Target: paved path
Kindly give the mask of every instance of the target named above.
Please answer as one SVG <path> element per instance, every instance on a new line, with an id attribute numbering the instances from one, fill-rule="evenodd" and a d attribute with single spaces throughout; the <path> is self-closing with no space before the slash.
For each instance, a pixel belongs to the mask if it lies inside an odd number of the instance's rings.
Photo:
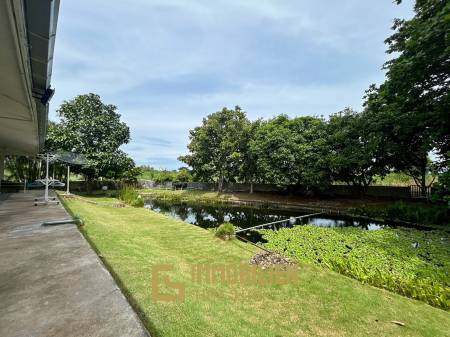
<path id="1" fill-rule="evenodd" d="M 74 224 L 41 227 L 40 222 L 70 218 L 61 205 L 33 206 L 34 196 L 43 194 L 41 190 L 32 192 L 9 194 L 5 200 L 0 201 L 0 337 L 29 337 L 110 336 L 119 337 L 136 336 L 143 337 L 148 335 L 134 312 L 102 263 L 78 230 Z"/>

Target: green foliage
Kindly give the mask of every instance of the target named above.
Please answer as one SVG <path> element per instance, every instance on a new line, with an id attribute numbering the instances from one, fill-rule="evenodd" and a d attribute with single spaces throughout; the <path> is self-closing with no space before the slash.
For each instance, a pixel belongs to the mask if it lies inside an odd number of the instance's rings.
<path id="1" fill-rule="evenodd" d="M 211 205 L 225 203 L 230 197 L 226 194 L 219 194 L 215 192 L 192 191 L 190 190 L 179 190 L 173 191 L 173 190 L 149 189 L 142 190 L 142 194 L 153 199 L 175 203 L 187 203 L 198 204 Z"/>
<path id="2" fill-rule="evenodd" d="M 142 197 L 139 194 L 133 187 L 126 185 L 121 188 L 119 195 L 119 198 L 127 204 L 134 207 L 140 207 L 144 206 L 144 201 Z"/>
<path id="3" fill-rule="evenodd" d="M 327 125 L 328 135 L 327 140 L 330 150 L 326 157 L 334 180 L 345 182 L 350 185 L 356 186 L 363 189 L 371 184 L 375 175 L 384 176 L 387 172 L 387 165 L 379 148 L 380 139 L 379 134 L 372 132 L 370 127 L 362 115 L 348 108 L 331 116 Z"/>
<path id="4" fill-rule="evenodd" d="M 431 168 L 427 156 L 430 151 L 437 151 L 440 156 L 439 160 L 444 161 L 449 158 L 450 140 L 449 134 L 450 122 L 448 111 L 450 104 L 449 74 L 450 64 L 449 34 L 450 20 L 450 3 L 446 1 L 423 0 L 425 1 L 416 1 L 414 18 L 407 20 L 395 19 L 393 28 L 394 34 L 386 40 L 388 47 L 388 53 L 396 53 L 397 57 L 387 62 L 384 67 L 387 71 L 385 82 L 378 87 L 372 85 L 367 92 L 366 109 L 364 116 L 373 130 L 382 134 L 380 147 L 388 157 L 391 165 L 398 170 L 407 171 L 424 191 L 426 186 L 426 177 Z"/>
<path id="5" fill-rule="evenodd" d="M 308 225 L 276 231 L 262 230 L 263 238 L 268 241 L 265 246 L 270 249 L 303 262 L 310 263 L 328 268 L 361 281 L 396 292 L 402 295 L 423 301 L 446 310 L 450 309 L 450 236 L 446 233 L 435 231 L 421 231 L 410 229 L 387 229 L 375 231 L 366 231 L 354 228 L 330 229 Z"/>
<path id="6" fill-rule="evenodd" d="M 190 131 L 190 143 L 188 144 L 189 154 L 178 158 L 190 166 L 191 166 L 197 179 L 218 182 L 219 191 L 222 191 L 223 181 L 234 181 L 239 174 L 240 170 L 240 165 L 243 155 L 242 142 L 244 131 L 249 123 L 245 112 L 240 107 L 236 106 L 234 110 L 225 108 L 204 118 L 201 126 L 197 127 Z"/>
<path id="7" fill-rule="evenodd" d="M 372 185 L 387 186 L 406 186 L 415 185 L 416 183 L 413 178 L 409 175 L 403 172 L 392 172 L 383 177 L 378 175 L 374 177 Z M 426 182 L 428 185 L 435 180 L 435 176 L 429 174 L 426 178 Z"/>
<path id="8" fill-rule="evenodd" d="M 326 164 L 325 155 L 328 151 L 325 145 L 326 132 L 324 119 L 312 117 L 300 117 L 291 119 L 285 115 L 281 115 L 268 121 L 262 122 L 256 130 L 253 139 L 249 143 L 263 181 L 280 185 L 302 185 L 309 189 L 323 189 L 331 182 L 328 168 Z"/>
<path id="9" fill-rule="evenodd" d="M 98 95 L 92 94 L 80 95 L 71 100 L 64 102 L 57 111 L 61 122 L 57 124 L 51 123 L 48 130 L 46 144 L 48 150 L 63 150 L 78 153 L 85 155 L 88 161 L 86 165 L 73 167 L 74 173 L 82 173 L 90 180 L 100 177 L 112 179 L 128 179 L 135 176 L 134 167 L 134 161 L 118 148 L 129 141 L 130 135 L 128 126 L 121 121 L 116 106 L 103 103 Z"/>
<path id="10" fill-rule="evenodd" d="M 9 173 L 8 179 L 15 181 L 23 181 L 26 179 L 29 181 L 33 181 L 40 178 L 42 174 L 41 169 L 40 160 L 34 158 L 30 158 L 23 156 L 7 156 L 5 160 L 5 168 Z"/>
<path id="11" fill-rule="evenodd" d="M 325 188 L 334 180 L 357 186 L 361 192 L 372 183 L 375 177 L 382 178 L 389 172 L 403 172 L 410 175 L 425 197 L 427 189 L 433 182 L 429 180 L 450 156 L 449 118 L 450 94 L 449 86 L 450 52 L 448 40 L 450 33 L 450 2 L 439 0 L 416 1 L 414 18 L 407 20 L 394 19 L 393 35 L 387 39 L 388 53 L 396 53 L 397 57 L 387 62 L 383 68 L 388 71 L 386 81 L 379 87 L 372 85 L 367 92 L 364 112 L 360 113 L 347 109 L 331 116 L 327 122 L 319 118 L 305 117 L 290 119 L 283 114 L 268 121 L 249 122 L 244 112 L 238 107 L 234 110 L 224 109 L 205 118 L 203 124 L 190 132 L 189 154 L 179 158 L 192 167 L 195 178 L 207 181 L 219 181 L 219 191 L 224 179 L 228 181 L 263 182 L 281 185 L 302 185 L 306 191 Z M 438 151 L 438 166 L 427 157 L 431 151 Z"/>
<path id="12" fill-rule="evenodd" d="M 387 207 L 361 207 L 353 209 L 352 212 L 355 215 L 359 215 L 388 220 L 397 220 L 429 225 L 446 225 L 450 224 L 450 220 L 447 214 L 447 205 L 431 205 L 423 206 L 415 205 L 399 201 Z"/>
<path id="13" fill-rule="evenodd" d="M 182 167 L 177 170 L 169 170 L 163 169 L 159 170 L 154 168 L 150 166 L 142 166 L 138 168 L 142 171 L 141 172 L 138 179 L 149 180 L 159 183 L 170 182 L 188 182 L 192 181 L 192 176 L 190 172 L 186 167 Z"/>
<path id="14" fill-rule="evenodd" d="M 218 227 L 217 228 L 215 232 L 215 236 L 220 238 L 224 240 L 228 240 L 234 237 L 235 233 L 235 227 L 233 224 L 229 223 L 226 223 L 222 224 Z"/>
<path id="15" fill-rule="evenodd" d="M 253 193 L 253 184 L 256 182 L 262 182 L 263 180 L 262 173 L 259 166 L 257 162 L 258 157 L 257 150 L 252 145 L 256 138 L 257 131 L 258 131 L 261 125 L 261 120 L 257 120 L 246 124 L 245 123 L 243 132 L 241 142 L 240 140 L 241 155 L 239 165 L 238 177 L 239 181 L 246 182 L 251 184 L 250 193 Z"/>
<path id="16" fill-rule="evenodd" d="M 139 177 L 141 179 L 154 181 L 159 183 L 168 182 L 172 182 L 176 180 L 177 172 L 178 171 L 171 171 L 163 169 L 161 170 L 156 169 L 150 166 L 141 166 L 140 168 L 142 172 L 141 173 Z"/>
<path id="17" fill-rule="evenodd" d="M 187 168 L 180 168 L 178 171 L 177 175 L 176 173 L 176 181 L 181 182 L 188 182 L 192 181 L 192 176 L 190 172 Z"/>
<path id="18" fill-rule="evenodd" d="M 448 203 L 450 203 L 450 171 L 448 167 L 446 167 L 445 171 L 440 173 L 438 177 L 438 181 L 435 186 L 436 192 L 433 198 L 438 200 L 442 200 Z"/>

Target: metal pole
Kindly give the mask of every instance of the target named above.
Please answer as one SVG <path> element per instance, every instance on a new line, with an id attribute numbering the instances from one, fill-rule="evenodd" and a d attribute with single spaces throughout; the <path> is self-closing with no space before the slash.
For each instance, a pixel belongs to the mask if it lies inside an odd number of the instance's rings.
<path id="1" fill-rule="evenodd" d="M 285 220 L 280 220 L 264 224 L 258 225 L 252 227 L 241 229 L 235 232 L 237 235 L 237 233 L 247 231 L 253 229 L 262 228 L 268 226 L 273 226 L 276 224 L 286 222 L 291 220 L 289 219 L 283 219 Z M 296 217 L 292 217 L 290 218 L 297 219 L 301 219 L 310 217 L 322 214 L 325 212 L 317 212 L 319 213 L 314 213 Z"/>
<path id="2" fill-rule="evenodd" d="M 49 170 L 49 155 L 47 152 L 46 157 L 46 178 L 45 191 L 45 195 L 44 199 L 47 204 L 48 201 L 48 193 L 49 177 L 48 178 Z"/>
<path id="3" fill-rule="evenodd" d="M 70 174 L 70 165 L 68 165 L 67 168 L 67 185 L 66 194 L 70 194 L 69 188 Z"/>

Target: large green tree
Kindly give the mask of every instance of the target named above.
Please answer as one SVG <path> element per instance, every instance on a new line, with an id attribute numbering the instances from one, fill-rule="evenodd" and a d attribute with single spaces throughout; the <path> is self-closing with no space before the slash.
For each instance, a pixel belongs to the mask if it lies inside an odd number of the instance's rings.
<path id="1" fill-rule="evenodd" d="M 327 124 L 327 140 L 329 151 L 326 156 L 329 168 L 332 176 L 335 181 L 342 181 L 348 184 L 357 187 L 362 193 L 372 183 L 375 175 L 383 176 L 387 173 L 388 168 L 383 147 L 382 134 L 372 130 L 371 121 L 367 120 L 364 115 L 347 108 L 342 111 L 331 115 Z"/>
<path id="2" fill-rule="evenodd" d="M 262 174 L 259 168 L 258 163 L 258 154 L 256 148 L 252 146 L 253 142 L 255 139 L 258 130 L 261 125 L 261 120 L 256 120 L 245 125 L 242 136 L 240 142 L 240 150 L 239 180 L 248 183 L 250 186 L 249 192 L 253 194 L 254 187 L 254 183 L 258 182 L 262 182 Z"/>
<path id="3" fill-rule="evenodd" d="M 73 171 L 83 174 L 88 181 L 101 177 L 115 179 L 128 178 L 134 167 L 134 161 L 118 148 L 129 141 L 130 135 L 128 126 L 120 120 L 120 115 L 117 111 L 117 106 L 103 103 L 98 95 L 90 93 L 85 95 L 80 95 L 69 101 L 65 101 L 58 110 L 60 122 L 56 124 L 49 124 L 46 147 L 51 150 L 63 150 L 83 154 L 87 159 L 87 163 L 82 166 L 75 166 Z"/>
<path id="4" fill-rule="evenodd" d="M 250 123 L 245 112 L 237 106 L 233 109 L 223 108 L 222 110 L 212 114 L 203 119 L 202 125 L 190 131 L 190 142 L 188 145 L 189 154 L 180 157 L 179 159 L 192 167 L 195 178 L 207 181 L 213 181 L 218 182 L 218 189 L 222 192 L 224 181 L 235 181 L 238 176 L 243 155 L 242 146 L 242 141 L 246 129 Z"/>
<path id="5" fill-rule="evenodd" d="M 390 156 L 390 162 L 394 168 L 408 172 L 422 188 L 424 194 L 426 186 L 425 178 L 429 167 L 428 154 L 434 150 L 439 156 L 438 160 L 442 166 L 449 160 L 450 140 L 450 116 L 449 112 L 450 98 L 450 2 L 443 0 L 417 0 L 414 7 L 415 15 L 411 20 L 396 19 L 393 26 L 394 34 L 387 39 L 388 53 L 393 53 L 397 56 L 385 64 L 386 80 L 380 87 L 371 86 L 367 94 L 366 117 L 374 122 L 373 128 L 382 133 L 385 144 L 386 155 Z"/>
<path id="6" fill-rule="evenodd" d="M 330 178 L 325 159 L 326 147 L 325 138 L 326 134 L 325 123 L 322 119 L 313 117 L 300 117 L 292 119 L 285 115 L 280 115 L 268 121 L 263 122 L 256 132 L 254 137 L 251 141 L 250 147 L 256 159 L 259 174 L 265 182 L 272 183 L 283 186 L 292 185 L 300 185 L 308 190 L 322 189 L 329 185 Z"/>

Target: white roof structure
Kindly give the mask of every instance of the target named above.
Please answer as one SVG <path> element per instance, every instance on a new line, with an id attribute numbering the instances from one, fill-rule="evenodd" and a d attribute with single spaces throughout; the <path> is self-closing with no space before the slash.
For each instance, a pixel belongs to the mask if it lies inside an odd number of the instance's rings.
<path id="1" fill-rule="evenodd" d="M 41 150 L 44 143 L 48 120 L 48 103 L 53 93 L 50 85 L 55 37 L 60 0 L 1 0 L 0 6 L 0 160 L 6 154 L 29 155 L 35 155 Z"/>

